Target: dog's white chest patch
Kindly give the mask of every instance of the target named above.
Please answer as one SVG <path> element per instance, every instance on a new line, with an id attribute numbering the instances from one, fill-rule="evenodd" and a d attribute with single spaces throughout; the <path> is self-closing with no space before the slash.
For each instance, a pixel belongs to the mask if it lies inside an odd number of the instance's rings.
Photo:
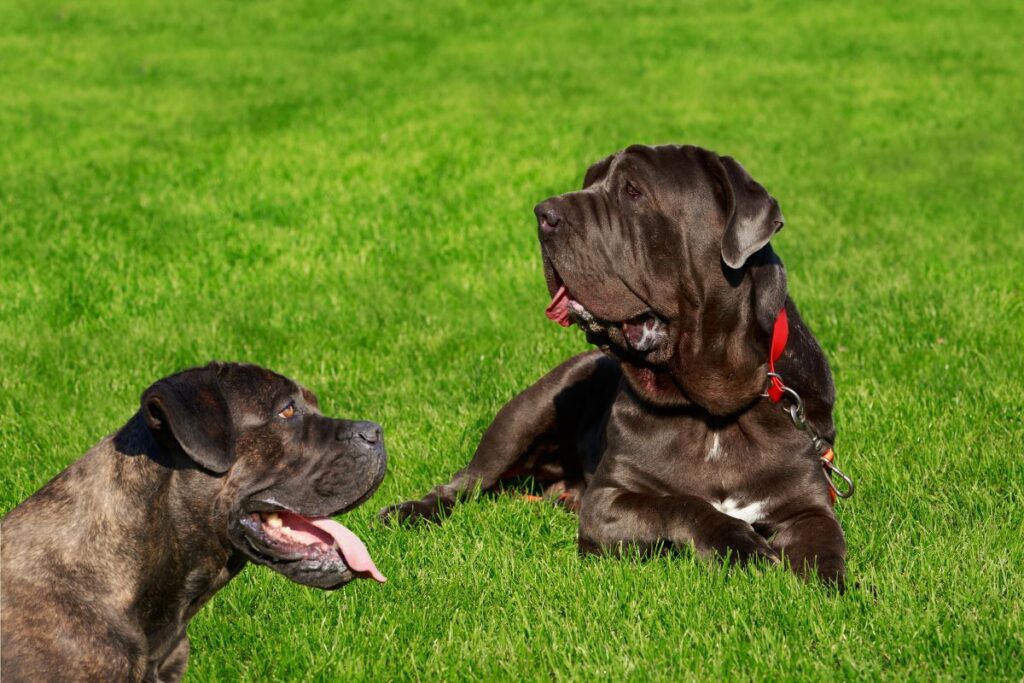
<path id="1" fill-rule="evenodd" d="M 713 436 L 712 442 L 704 459 L 709 462 L 721 459 L 725 454 L 721 444 L 720 436 L 716 432 Z"/>
<path id="2" fill-rule="evenodd" d="M 731 498 L 728 498 L 719 502 L 712 501 L 712 505 L 718 510 L 724 514 L 746 522 L 752 524 L 764 518 L 764 501 L 757 501 L 740 506 L 737 501 Z"/>

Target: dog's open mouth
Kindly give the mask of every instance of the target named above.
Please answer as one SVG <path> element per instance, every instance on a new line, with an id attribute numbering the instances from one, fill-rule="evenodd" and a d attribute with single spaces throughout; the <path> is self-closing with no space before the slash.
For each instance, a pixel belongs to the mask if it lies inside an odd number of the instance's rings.
<path id="1" fill-rule="evenodd" d="M 668 332 L 667 323 L 652 311 L 647 311 L 631 318 L 617 322 L 603 320 L 595 315 L 573 296 L 553 265 L 549 264 L 551 282 L 554 293 L 545 313 L 548 318 L 564 327 L 568 327 L 574 322 L 587 333 L 595 335 L 607 334 L 611 339 L 620 338 L 632 350 L 641 353 L 652 351 L 666 340 Z"/>
<path id="2" fill-rule="evenodd" d="M 317 564 L 326 567 L 340 564 L 346 566 L 358 578 L 371 578 L 382 583 L 387 580 L 375 565 L 364 543 L 347 527 L 328 517 L 308 517 L 286 510 L 256 512 L 242 517 L 240 521 L 249 544 L 257 554 L 270 563 L 280 563 L 299 562 Z"/>
<path id="3" fill-rule="evenodd" d="M 545 310 L 545 315 L 551 320 L 564 327 L 568 327 L 575 322 L 585 330 L 598 325 L 605 327 L 612 324 L 602 320 L 592 313 L 579 301 L 572 294 L 552 264 L 548 263 L 550 289 L 554 291 L 551 302 Z"/>

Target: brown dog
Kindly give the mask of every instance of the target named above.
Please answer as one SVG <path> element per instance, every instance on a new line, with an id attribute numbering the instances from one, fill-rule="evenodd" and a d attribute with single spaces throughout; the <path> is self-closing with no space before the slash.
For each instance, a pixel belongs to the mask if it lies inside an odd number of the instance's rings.
<path id="1" fill-rule="evenodd" d="M 4 681 L 175 681 L 183 677 L 190 649 L 185 628 L 192 615 L 250 561 L 263 564 L 299 583 L 334 590 L 358 576 L 384 580 L 358 537 L 331 518 L 366 501 L 384 477 L 386 459 L 380 427 L 374 423 L 337 420 L 321 415 L 315 395 L 286 377 L 252 365 L 213 364 L 161 379 L 143 393 L 140 410 L 118 432 L 106 438 L 6 516 L 0 526 L 2 537 L 2 675 Z"/>
<path id="2" fill-rule="evenodd" d="M 552 302 L 547 315 L 565 326 L 574 321 L 602 351 L 582 354 L 565 362 L 507 404 L 489 427 L 469 465 L 423 498 L 382 510 L 384 519 L 440 518 L 460 499 L 477 488 L 492 489 L 505 477 L 528 475 L 580 512 L 579 544 L 587 552 L 619 551 L 625 543 L 645 549 L 692 546 L 700 553 L 726 555 L 737 561 L 760 557 L 776 563 L 784 556 L 801 575 L 815 569 L 828 583 L 843 584 L 845 543 L 830 500 L 831 488 L 821 458 L 836 435 L 832 421 L 833 383 L 825 356 L 788 296 L 785 271 L 768 242 L 784 222 L 777 203 L 735 160 L 693 146 L 631 147 L 590 167 L 581 190 L 549 199 L 536 207 L 543 262 Z M 791 415 L 763 396 L 769 384 L 769 345 L 781 309 L 788 313 L 789 342 L 775 369 L 789 388 L 784 407 L 799 394 L 803 407 Z M 806 417 L 808 432 L 795 428 Z"/>

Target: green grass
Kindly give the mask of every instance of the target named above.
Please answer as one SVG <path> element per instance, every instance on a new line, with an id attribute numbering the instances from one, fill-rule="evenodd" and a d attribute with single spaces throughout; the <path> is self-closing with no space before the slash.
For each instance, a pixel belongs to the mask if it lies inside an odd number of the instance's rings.
<path id="1" fill-rule="evenodd" d="M 345 520 L 364 536 L 390 582 L 322 594 L 251 566 L 193 620 L 190 680 L 719 679 L 1021 679 L 1024 675 L 1024 424 L 1024 231 L 1021 221 L 1024 179 L 1024 9 L 1014 2 L 786 3 L 493 3 L 172 2 L 9 0 L 0 4 L 0 506 L 4 513 L 132 414 L 146 385 L 172 371 L 216 358 L 257 362 L 294 377 L 316 390 L 329 414 L 378 419 L 386 428 L 391 470 L 379 494 Z M 575 549 L 575 519 L 557 510 L 504 497 L 464 505 L 443 527 L 391 530 L 372 522 L 379 506 L 422 493 L 465 462 L 492 416 L 513 394 L 586 344 L 581 335 L 549 323 L 531 209 L 536 200 L 577 187 L 588 163 L 633 142 L 690 142 L 736 156 L 780 200 L 788 222 L 774 243 L 789 269 L 791 293 L 830 356 L 838 390 L 838 456 L 860 491 L 838 509 L 850 546 L 848 571 L 860 587 L 839 598 L 773 569 L 729 570 L 684 556 L 644 562 L 581 559 Z"/>

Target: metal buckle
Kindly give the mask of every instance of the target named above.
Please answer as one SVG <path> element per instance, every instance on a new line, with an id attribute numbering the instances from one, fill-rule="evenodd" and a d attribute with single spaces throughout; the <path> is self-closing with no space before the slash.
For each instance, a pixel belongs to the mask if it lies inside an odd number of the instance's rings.
<path id="1" fill-rule="evenodd" d="M 838 498 L 847 499 L 851 497 L 855 491 L 855 484 L 851 477 L 847 475 L 831 461 L 822 456 L 820 460 L 826 475 L 827 480 L 831 489 Z M 845 482 L 846 486 L 845 490 L 841 490 L 836 486 L 832 474 L 837 475 Z"/>
<path id="2" fill-rule="evenodd" d="M 767 375 L 768 379 L 766 384 L 766 390 L 760 394 L 760 397 L 765 398 L 769 398 L 770 396 L 768 392 L 767 387 L 771 385 L 771 378 L 777 378 L 782 383 L 782 378 L 778 373 L 772 372 L 768 372 Z"/>

